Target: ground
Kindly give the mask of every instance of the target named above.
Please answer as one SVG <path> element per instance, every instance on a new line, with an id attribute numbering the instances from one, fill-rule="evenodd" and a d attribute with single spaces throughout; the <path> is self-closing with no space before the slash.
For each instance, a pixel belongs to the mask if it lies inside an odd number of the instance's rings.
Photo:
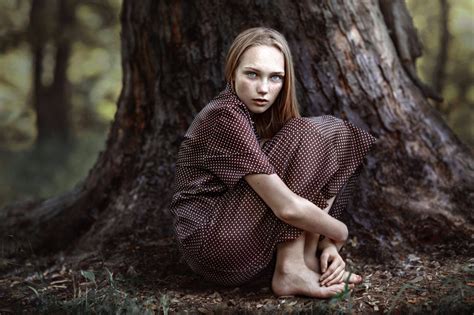
<path id="1" fill-rule="evenodd" d="M 342 249 L 342 255 L 351 269 L 364 276 L 364 282 L 352 292 L 336 298 L 324 300 L 292 296 L 276 298 L 271 292 L 268 279 L 262 279 L 246 286 L 236 287 L 220 287 L 202 280 L 191 271 L 181 259 L 175 243 L 171 237 L 152 242 L 141 242 L 137 240 L 115 244 L 106 251 L 73 255 L 61 253 L 39 258 L 25 248 L 18 248 L 19 254 L 7 259 L 5 254 L 0 257 L 0 314 L 21 313 L 90 313 L 183 314 L 227 314 L 231 313 L 248 314 L 342 314 L 386 314 L 433 314 L 474 314 L 474 259 L 472 255 L 472 246 L 468 243 L 464 251 L 455 253 L 446 245 L 434 246 L 418 252 L 398 255 L 399 259 L 382 264 L 367 260 L 360 251 L 356 242 L 350 242 Z"/>

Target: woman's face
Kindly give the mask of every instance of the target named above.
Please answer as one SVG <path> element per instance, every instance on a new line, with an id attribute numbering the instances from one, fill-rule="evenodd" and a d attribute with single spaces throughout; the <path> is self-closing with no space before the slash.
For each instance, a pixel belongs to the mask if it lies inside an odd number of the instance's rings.
<path id="1" fill-rule="evenodd" d="M 272 105 L 282 89 L 284 80 L 284 54 L 278 49 L 271 46 L 262 45 L 248 48 L 241 56 L 241 60 L 235 71 L 234 78 L 234 83 L 235 91 L 237 95 L 252 113 L 259 114 L 263 113 Z"/>

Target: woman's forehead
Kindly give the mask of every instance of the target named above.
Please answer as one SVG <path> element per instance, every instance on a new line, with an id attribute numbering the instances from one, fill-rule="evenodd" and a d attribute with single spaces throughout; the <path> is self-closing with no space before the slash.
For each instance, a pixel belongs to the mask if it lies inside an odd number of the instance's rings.
<path id="1" fill-rule="evenodd" d="M 255 70 L 270 72 L 284 72 L 284 56 L 282 52 L 278 49 L 274 47 L 270 46 L 265 46 L 254 46 L 247 49 L 242 56 L 240 62 L 239 67 L 244 68 L 251 68 Z"/>

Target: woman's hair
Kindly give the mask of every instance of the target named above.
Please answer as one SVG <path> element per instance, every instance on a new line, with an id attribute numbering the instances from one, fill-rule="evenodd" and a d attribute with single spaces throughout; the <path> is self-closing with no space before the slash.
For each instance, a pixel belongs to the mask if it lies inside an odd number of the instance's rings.
<path id="1" fill-rule="evenodd" d="M 295 89 L 295 78 L 293 62 L 290 50 L 287 42 L 283 35 L 277 31 L 266 27 L 258 27 L 248 29 L 242 32 L 236 37 L 229 50 L 226 58 L 225 73 L 226 81 L 230 83 L 235 93 L 234 79 L 235 71 L 239 64 L 241 57 L 245 51 L 251 47 L 263 45 L 275 47 L 280 50 L 283 54 L 285 62 L 285 73 L 283 87 L 274 103 L 268 110 L 261 114 L 255 116 L 255 122 L 257 131 L 260 136 L 264 138 L 272 138 L 289 119 L 297 117 L 301 117 Z"/>

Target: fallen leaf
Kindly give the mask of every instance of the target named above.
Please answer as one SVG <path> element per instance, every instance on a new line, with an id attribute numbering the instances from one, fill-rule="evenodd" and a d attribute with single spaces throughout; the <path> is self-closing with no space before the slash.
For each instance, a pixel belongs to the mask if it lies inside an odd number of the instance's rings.
<path id="1" fill-rule="evenodd" d="M 68 287 L 64 285 L 50 285 L 49 284 L 48 289 L 52 289 L 57 288 L 65 289 Z"/>
<path id="2" fill-rule="evenodd" d="M 68 279 L 65 279 L 61 280 L 53 281 L 49 284 L 53 285 L 67 282 L 68 282 L 72 281 Z"/>
<path id="3" fill-rule="evenodd" d="M 421 276 L 419 276 L 415 278 L 409 281 L 409 282 L 414 283 L 416 283 L 422 281 L 424 278 Z"/>

